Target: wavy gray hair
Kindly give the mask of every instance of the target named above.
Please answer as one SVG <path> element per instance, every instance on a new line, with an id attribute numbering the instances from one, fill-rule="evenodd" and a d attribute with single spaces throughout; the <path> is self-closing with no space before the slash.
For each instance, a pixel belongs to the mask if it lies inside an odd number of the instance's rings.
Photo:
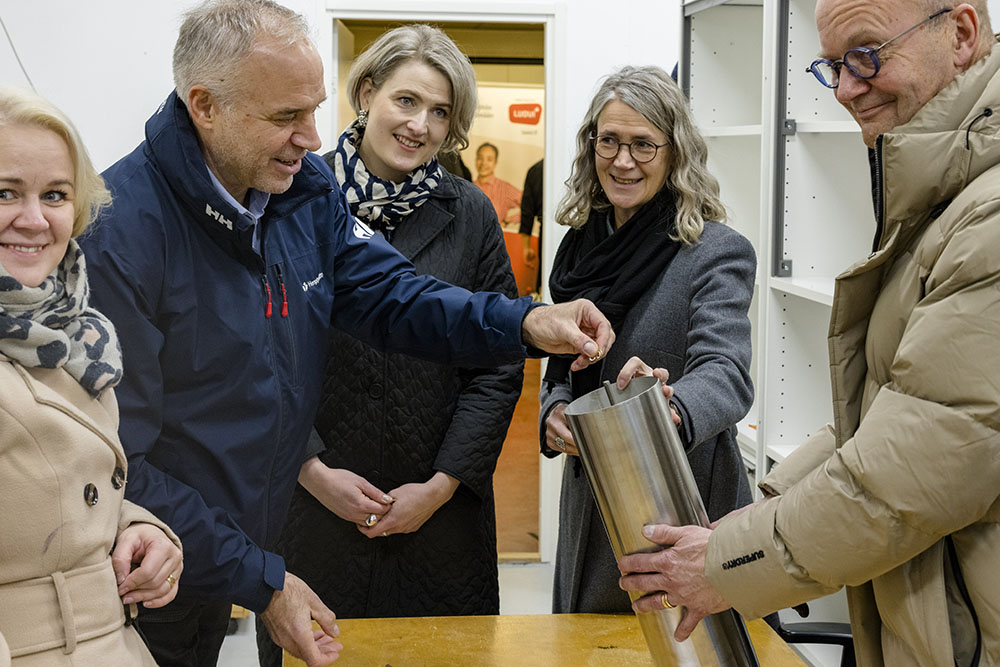
<path id="1" fill-rule="evenodd" d="M 612 207 L 598 181 L 593 143 L 590 137 L 597 129 L 598 117 L 608 102 L 615 98 L 634 109 L 667 137 L 670 163 L 664 186 L 672 189 L 677 196 L 676 238 L 686 244 L 696 243 L 700 237 L 706 219 L 724 222 L 727 214 L 720 199 L 718 181 L 706 170 L 707 150 L 705 141 L 695 126 L 690 111 L 688 101 L 678 86 L 664 70 L 655 66 L 625 66 L 605 78 L 591 103 L 577 137 L 577 152 L 569 179 L 565 183 L 569 190 L 559 204 L 556 214 L 556 222 L 578 228 L 586 222 L 592 210 L 600 210 Z"/>
<path id="2" fill-rule="evenodd" d="M 347 84 L 348 97 L 356 114 L 361 110 L 360 91 L 364 80 L 370 79 L 375 90 L 379 89 L 398 67 L 412 60 L 423 62 L 439 72 L 448 80 L 451 88 L 451 105 L 449 128 L 440 150 L 448 152 L 468 148 L 468 131 L 472 123 L 477 103 L 477 92 L 475 72 L 468 58 L 444 32 L 437 28 L 423 24 L 412 24 L 398 27 L 384 33 L 356 59 L 349 73 Z"/>
<path id="3" fill-rule="evenodd" d="M 308 21 L 301 15 L 271 0 L 208 0 L 186 12 L 173 53 L 173 74 L 177 94 L 186 105 L 189 91 L 196 85 L 204 85 L 221 104 L 230 103 L 242 82 L 240 74 L 242 63 L 263 37 L 291 44 L 310 40 Z"/>

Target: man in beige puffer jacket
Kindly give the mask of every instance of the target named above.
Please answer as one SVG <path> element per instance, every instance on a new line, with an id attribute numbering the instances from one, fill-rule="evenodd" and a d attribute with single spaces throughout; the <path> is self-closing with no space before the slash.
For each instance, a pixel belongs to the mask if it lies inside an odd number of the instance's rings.
<path id="1" fill-rule="evenodd" d="M 668 549 L 622 558 L 623 588 L 650 593 L 634 604 L 640 612 L 661 609 L 665 601 L 688 608 L 676 636 L 684 638 L 704 615 L 732 607 L 752 618 L 847 587 L 858 664 L 901 666 L 1000 665 L 1000 49 L 990 31 L 984 0 L 950 7 L 932 0 L 818 0 L 816 16 L 823 51 L 817 67 L 858 123 L 871 153 L 878 230 L 873 253 L 837 277 L 829 334 L 834 422 L 812 436 L 763 481 L 764 500 L 724 518 L 716 528 L 647 526 L 650 539 Z"/>

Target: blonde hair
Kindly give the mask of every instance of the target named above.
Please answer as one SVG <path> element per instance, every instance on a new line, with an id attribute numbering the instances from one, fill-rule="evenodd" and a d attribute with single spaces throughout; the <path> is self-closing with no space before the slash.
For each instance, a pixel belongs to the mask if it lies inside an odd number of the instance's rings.
<path id="1" fill-rule="evenodd" d="M 67 147 L 74 170 L 74 195 L 73 199 L 74 217 L 72 236 L 77 237 L 95 219 L 101 210 L 111 202 L 111 196 L 102 178 L 93 165 L 86 149 L 73 123 L 51 103 L 37 95 L 28 91 L 14 88 L 1 88 L 0 93 L 0 126 L 21 126 L 38 128 L 51 131 L 63 139 Z"/>
<path id="2" fill-rule="evenodd" d="M 444 32 L 437 28 L 423 24 L 412 24 L 398 27 L 384 33 L 356 59 L 350 71 L 347 82 L 348 97 L 356 114 L 361 110 L 360 93 L 363 82 L 369 78 L 375 91 L 381 88 L 399 66 L 414 60 L 426 64 L 441 73 L 449 82 L 451 89 L 451 106 L 449 128 L 440 150 L 445 152 L 463 150 L 468 147 L 468 131 L 472 123 L 477 103 L 477 92 L 475 72 L 468 58 Z"/>
<path id="3" fill-rule="evenodd" d="M 592 210 L 602 210 L 612 207 L 598 181 L 592 134 L 596 133 L 598 117 L 608 102 L 617 99 L 635 110 L 667 137 L 670 162 L 664 187 L 669 187 L 676 195 L 676 239 L 686 244 L 695 244 L 701 236 L 705 220 L 725 221 L 726 211 L 719 197 L 719 184 L 706 167 L 707 147 L 704 139 L 695 126 L 685 96 L 677 85 L 663 69 L 655 66 L 636 67 L 627 65 L 604 79 L 589 108 L 577 136 L 577 152 L 569 179 L 565 183 L 569 190 L 558 205 L 556 216 L 557 223 L 580 228 L 587 220 Z"/>

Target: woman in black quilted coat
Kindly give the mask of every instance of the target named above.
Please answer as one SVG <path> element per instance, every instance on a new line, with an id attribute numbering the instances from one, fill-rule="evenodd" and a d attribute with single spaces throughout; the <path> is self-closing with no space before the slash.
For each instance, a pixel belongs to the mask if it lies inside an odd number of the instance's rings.
<path id="1" fill-rule="evenodd" d="M 340 618 L 499 614 L 496 538 L 492 476 L 522 384 L 523 363 L 488 369 L 451 368 L 402 355 L 386 354 L 335 330 L 327 363 L 327 381 L 316 422 L 312 457 L 303 465 L 285 529 L 275 550 L 285 556 L 287 569 L 304 580 Z M 418 270 L 475 291 L 486 290 L 518 295 L 501 229 L 489 200 L 476 186 L 443 170 L 435 157 L 438 151 L 465 147 L 476 104 L 474 73 L 468 60 L 442 31 L 414 24 L 385 33 L 357 59 L 348 78 L 348 94 L 359 117 L 344 131 L 335 150 L 325 155 L 356 217 L 389 240 Z M 280 665 L 281 654 L 265 632 L 258 632 L 261 665 Z"/>

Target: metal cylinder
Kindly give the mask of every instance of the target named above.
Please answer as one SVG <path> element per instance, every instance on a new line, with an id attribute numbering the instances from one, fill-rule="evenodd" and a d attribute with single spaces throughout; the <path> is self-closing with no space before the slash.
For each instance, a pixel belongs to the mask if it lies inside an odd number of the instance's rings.
<path id="1" fill-rule="evenodd" d="M 640 534 L 646 524 L 692 525 L 708 526 L 709 521 L 686 456 L 685 450 L 672 419 L 668 403 L 656 377 L 634 378 L 623 391 L 608 383 L 572 402 L 565 412 L 616 556 L 660 549 Z M 727 667 L 758 667 L 758 662 L 743 619 L 733 610 L 711 615 L 700 623 L 687 641 L 678 644 L 672 636 L 681 618 L 681 607 L 638 615 L 641 628 L 655 662 L 658 666 L 691 665 Z"/>

